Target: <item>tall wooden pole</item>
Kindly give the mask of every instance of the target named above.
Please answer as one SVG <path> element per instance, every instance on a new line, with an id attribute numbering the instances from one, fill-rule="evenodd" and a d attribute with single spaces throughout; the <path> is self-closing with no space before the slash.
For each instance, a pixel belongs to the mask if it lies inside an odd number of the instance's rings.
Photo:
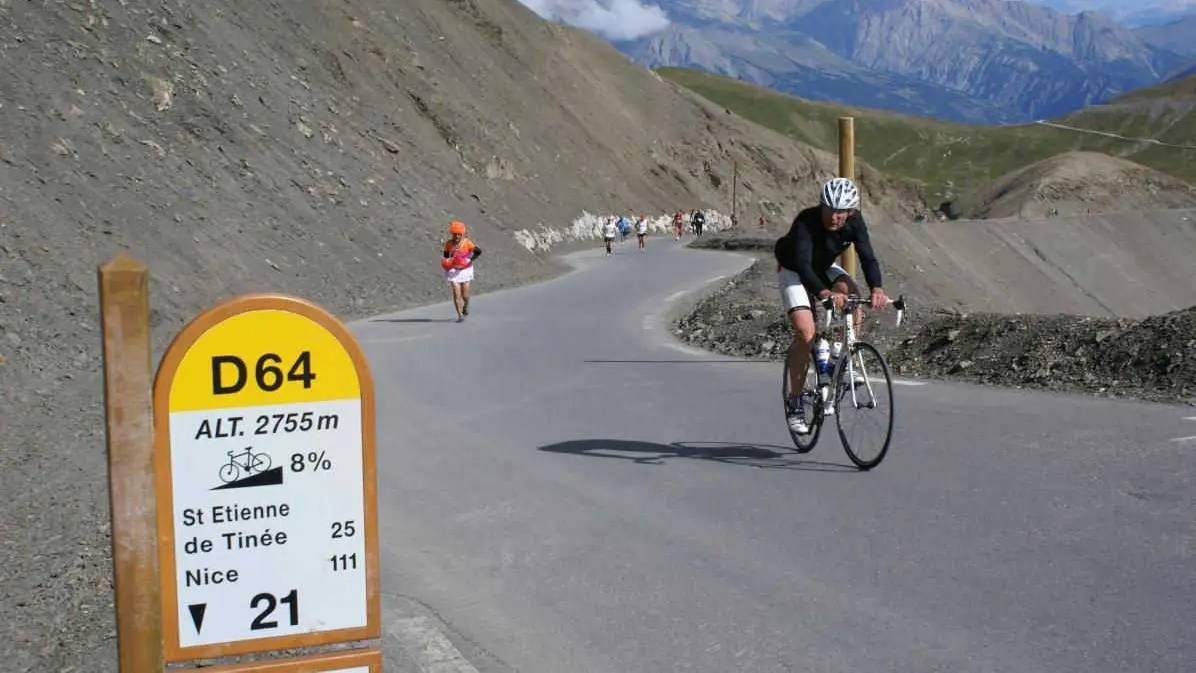
<path id="1" fill-rule="evenodd" d="M 161 673 L 164 669 L 159 591 L 151 389 L 153 382 L 149 321 L 148 268 L 122 254 L 98 268 L 102 338 L 104 399 L 106 419 L 112 558 L 114 578 L 119 673 Z"/>
<path id="2" fill-rule="evenodd" d="M 839 176 L 855 180 L 854 153 L 854 118 L 847 116 L 838 118 L 839 156 Z M 857 275 L 857 261 L 854 246 L 847 249 L 841 257 L 844 270 L 854 279 Z"/>
<path id="3" fill-rule="evenodd" d="M 731 208 L 732 213 L 731 215 L 733 227 L 737 225 L 737 161 L 733 161 L 733 170 Z"/>

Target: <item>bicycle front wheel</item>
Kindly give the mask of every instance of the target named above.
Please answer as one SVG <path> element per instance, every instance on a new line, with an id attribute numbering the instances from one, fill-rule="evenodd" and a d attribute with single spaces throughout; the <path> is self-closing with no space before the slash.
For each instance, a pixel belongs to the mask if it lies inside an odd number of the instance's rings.
<path id="1" fill-rule="evenodd" d="M 271 460 L 270 455 L 263 453 L 253 455 L 252 461 L 253 471 L 256 472 L 262 472 L 268 470 L 271 465 Z"/>
<path id="2" fill-rule="evenodd" d="M 850 357 L 841 357 L 835 372 L 836 385 L 835 406 L 838 432 L 845 451 L 853 463 L 861 470 L 869 470 L 877 466 L 885 458 L 890 444 L 894 422 L 893 387 L 887 363 L 879 351 L 869 343 L 857 342 L 852 349 Z"/>

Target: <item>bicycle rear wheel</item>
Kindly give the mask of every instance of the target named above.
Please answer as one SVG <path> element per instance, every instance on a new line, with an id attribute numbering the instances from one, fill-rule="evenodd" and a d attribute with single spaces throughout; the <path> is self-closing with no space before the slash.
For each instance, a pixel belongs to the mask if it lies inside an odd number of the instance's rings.
<path id="1" fill-rule="evenodd" d="M 823 406 L 817 391 L 817 376 L 812 359 L 808 367 L 802 394 L 803 412 L 809 430 L 807 434 L 798 433 L 789 428 L 788 423 L 790 388 L 789 364 L 787 355 L 784 361 L 782 388 L 782 401 L 786 422 L 786 426 L 798 453 L 807 453 L 815 447 L 820 435 L 823 418 Z"/>
<path id="2" fill-rule="evenodd" d="M 869 470 L 877 466 L 885 458 L 890 444 L 894 421 L 893 390 L 892 381 L 886 361 L 875 347 L 865 342 L 855 342 L 850 358 L 845 354 L 841 356 L 835 370 L 835 413 L 838 432 L 845 451 L 853 463 L 861 470 Z"/>

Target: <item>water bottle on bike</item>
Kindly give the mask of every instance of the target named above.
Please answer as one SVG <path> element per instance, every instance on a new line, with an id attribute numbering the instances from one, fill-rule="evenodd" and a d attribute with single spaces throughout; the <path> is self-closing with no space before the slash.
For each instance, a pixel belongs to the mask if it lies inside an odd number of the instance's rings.
<path id="1" fill-rule="evenodd" d="M 819 337 L 816 343 L 815 350 L 815 359 L 818 375 L 820 385 L 824 385 L 829 377 L 831 365 L 830 354 L 830 345 L 827 339 L 823 337 Z"/>

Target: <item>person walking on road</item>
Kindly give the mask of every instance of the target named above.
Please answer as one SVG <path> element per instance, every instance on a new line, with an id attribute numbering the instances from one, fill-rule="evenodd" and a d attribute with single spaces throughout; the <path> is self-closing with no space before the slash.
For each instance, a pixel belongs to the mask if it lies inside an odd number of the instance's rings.
<path id="1" fill-rule="evenodd" d="M 469 312 L 469 307 L 471 283 L 474 278 L 474 261 L 482 254 L 482 250 L 467 236 L 466 226 L 461 221 L 452 221 L 449 227 L 450 239 L 444 243 L 441 264 L 445 274 L 445 278 L 452 288 L 454 305 L 457 313 L 457 323 L 463 322 Z"/>
<path id="2" fill-rule="evenodd" d="M 638 248 L 642 253 L 645 249 L 648 226 L 646 216 L 640 215 L 636 225 L 636 230 L 638 242 Z"/>

